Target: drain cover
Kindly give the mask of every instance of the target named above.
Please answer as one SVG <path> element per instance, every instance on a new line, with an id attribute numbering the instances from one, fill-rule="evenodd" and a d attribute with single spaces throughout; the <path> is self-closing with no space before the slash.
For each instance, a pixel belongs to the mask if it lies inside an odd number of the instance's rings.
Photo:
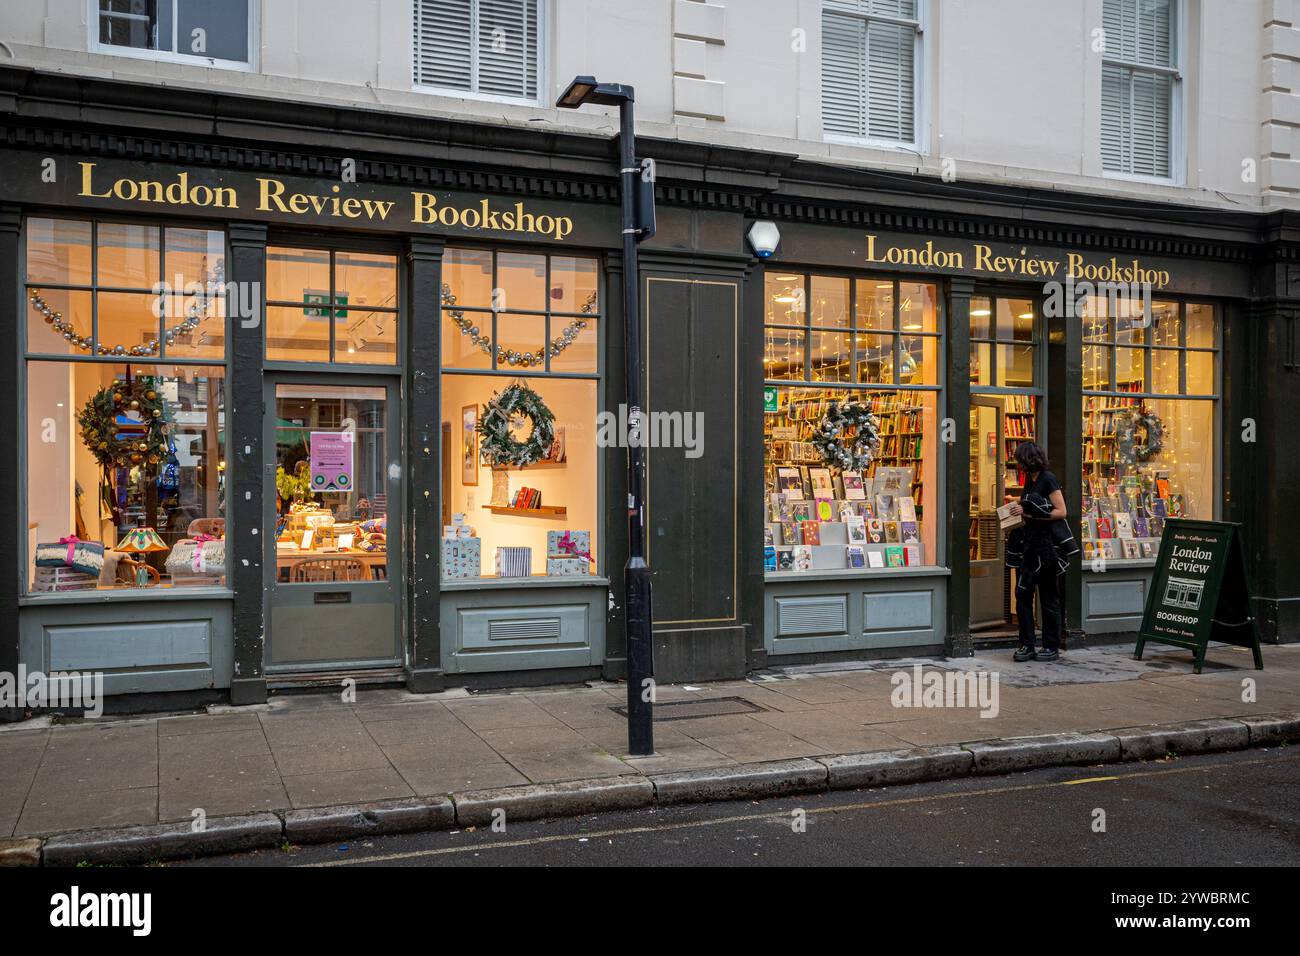
<path id="1" fill-rule="evenodd" d="M 674 701 L 654 704 L 654 721 L 664 721 L 746 714 L 765 711 L 767 709 L 740 697 L 724 697 L 707 699 Z M 627 706 L 615 706 L 610 709 L 623 716 L 627 716 Z"/>

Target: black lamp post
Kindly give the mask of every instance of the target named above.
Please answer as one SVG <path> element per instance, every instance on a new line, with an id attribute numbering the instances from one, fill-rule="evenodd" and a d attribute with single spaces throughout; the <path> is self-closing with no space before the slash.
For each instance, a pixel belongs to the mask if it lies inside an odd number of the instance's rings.
<path id="1" fill-rule="evenodd" d="M 576 109 L 587 103 L 619 106 L 620 119 L 620 177 L 623 239 L 626 400 L 630 428 L 628 455 L 628 559 L 625 566 L 625 604 L 629 753 L 637 757 L 654 753 L 652 713 L 653 676 L 651 584 L 644 552 L 644 449 L 639 437 L 642 416 L 639 289 L 637 242 L 654 234 L 652 182 L 644 182 L 634 156 L 634 91 L 630 85 L 599 83 L 591 76 L 577 76 L 556 101 L 557 108 Z M 638 223 L 638 203 L 643 209 Z M 643 196 L 649 191 L 649 203 Z"/>

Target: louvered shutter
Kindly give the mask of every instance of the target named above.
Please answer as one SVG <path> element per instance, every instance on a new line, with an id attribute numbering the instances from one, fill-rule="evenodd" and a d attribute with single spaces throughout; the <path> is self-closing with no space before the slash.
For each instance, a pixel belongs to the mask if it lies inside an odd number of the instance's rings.
<path id="1" fill-rule="evenodd" d="M 1105 58 L 1102 73 L 1100 144 L 1104 169 L 1115 172 L 1164 178 L 1171 175 L 1171 145 L 1174 81 L 1168 73 L 1141 69 L 1145 66 L 1174 68 L 1175 40 L 1173 34 L 1174 7 L 1169 0 L 1104 0 Z"/>
<path id="2" fill-rule="evenodd" d="M 916 16 L 915 0 L 828 0 L 822 19 L 822 90 L 824 130 L 833 134 L 908 143 L 915 140 L 915 58 L 916 30 L 914 26 L 863 17 L 873 13 L 905 18 Z M 864 16 L 842 15 L 840 10 Z"/>
<path id="3" fill-rule="evenodd" d="M 414 0 L 414 80 L 419 85 L 535 100 L 539 93 L 539 49 L 540 33 L 538 0 Z"/>

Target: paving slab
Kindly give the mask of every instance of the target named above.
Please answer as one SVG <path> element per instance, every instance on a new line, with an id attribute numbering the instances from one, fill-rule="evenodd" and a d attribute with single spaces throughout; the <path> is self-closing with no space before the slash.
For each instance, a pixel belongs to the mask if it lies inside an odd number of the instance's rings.
<path id="1" fill-rule="evenodd" d="M 415 796 L 414 792 L 397 771 L 390 766 L 386 768 L 329 772 L 283 776 L 283 782 L 291 804 L 295 808 L 325 806 L 352 803 L 361 803 Z"/>

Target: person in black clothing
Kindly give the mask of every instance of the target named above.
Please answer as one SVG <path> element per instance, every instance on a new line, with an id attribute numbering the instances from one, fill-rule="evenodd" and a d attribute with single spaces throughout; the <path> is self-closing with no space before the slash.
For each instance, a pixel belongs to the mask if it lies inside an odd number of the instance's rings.
<path id="1" fill-rule="evenodd" d="M 1017 447 L 1014 457 L 1025 476 L 1021 500 L 1012 504 L 1012 512 L 1023 516 L 1025 522 L 1018 545 L 1023 545 L 1023 556 L 1017 571 L 1016 606 L 1019 628 L 1019 646 L 1014 655 L 1014 661 L 1055 661 L 1059 656 L 1062 624 L 1061 589 L 1064 562 L 1058 558 L 1058 536 L 1054 523 L 1063 521 L 1067 513 L 1061 485 L 1050 469 L 1043 449 L 1033 442 L 1024 442 Z M 1036 589 L 1042 612 L 1042 650 L 1035 650 L 1034 594 Z"/>

